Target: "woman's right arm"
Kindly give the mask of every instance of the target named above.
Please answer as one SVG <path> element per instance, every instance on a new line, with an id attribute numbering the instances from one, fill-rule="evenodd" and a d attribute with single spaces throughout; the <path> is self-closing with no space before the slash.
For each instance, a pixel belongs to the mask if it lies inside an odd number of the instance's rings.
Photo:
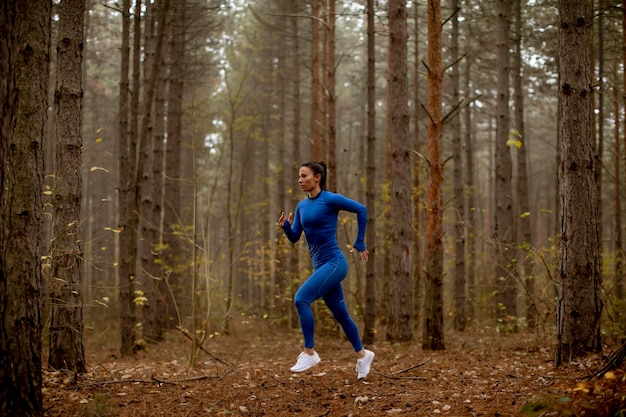
<path id="1" fill-rule="evenodd" d="M 293 212 L 289 214 L 287 219 L 283 211 L 279 219 L 279 224 L 283 230 L 286 236 L 292 243 L 296 243 L 300 238 L 302 231 L 302 229 L 299 217 L 299 212 L 298 207 L 296 207 L 295 216 Z M 291 224 L 293 221 L 293 227 Z"/>

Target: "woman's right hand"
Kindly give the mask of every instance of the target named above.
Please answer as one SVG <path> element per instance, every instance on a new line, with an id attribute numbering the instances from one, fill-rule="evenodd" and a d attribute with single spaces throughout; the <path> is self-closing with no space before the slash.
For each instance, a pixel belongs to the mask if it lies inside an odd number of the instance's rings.
<path id="1" fill-rule="evenodd" d="M 278 221 L 280 226 L 282 227 L 284 225 L 286 218 L 284 211 L 283 213 L 282 211 Z M 292 223 L 293 217 L 293 212 L 289 213 L 288 219 L 289 223 Z"/>

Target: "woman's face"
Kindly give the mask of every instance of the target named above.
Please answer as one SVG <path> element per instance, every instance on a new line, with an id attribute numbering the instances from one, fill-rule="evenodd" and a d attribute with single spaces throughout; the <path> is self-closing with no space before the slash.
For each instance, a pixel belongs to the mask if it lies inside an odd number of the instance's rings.
<path id="1" fill-rule="evenodd" d="M 321 178 L 321 174 L 314 175 L 312 170 L 308 167 L 302 166 L 299 170 L 299 177 L 298 182 L 303 192 L 309 192 L 317 188 L 319 184 Z"/>

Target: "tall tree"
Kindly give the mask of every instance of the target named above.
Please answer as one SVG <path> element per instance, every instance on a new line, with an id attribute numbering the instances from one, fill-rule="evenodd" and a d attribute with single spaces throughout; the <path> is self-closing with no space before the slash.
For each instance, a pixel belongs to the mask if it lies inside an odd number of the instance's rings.
<path id="1" fill-rule="evenodd" d="M 466 265 L 467 289 L 467 300 L 466 313 L 469 321 L 475 320 L 475 307 L 476 293 L 475 276 L 477 255 L 475 250 L 476 244 L 477 223 L 476 206 L 476 188 L 474 182 L 475 171 L 474 168 L 474 147 L 472 131 L 472 107 L 468 105 L 463 112 L 464 125 L 465 173 L 465 181 L 464 194 L 466 199 L 464 219 L 468 229 L 466 236 L 466 252 L 467 256 Z M 466 59 L 464 71 L 465 77 L 464 93 L 467 98 L 472 97 L 470 80 L 472 70 L 471 59 Z"/>
<path id="2" fill-rule="evenodd" d="M 277 200 L 276 203 L 281 211 L 287 201 L 286 196 L 285 166 L 286 154 L 285 148 L 286 144 L 286 96 L 287 92 L 282 73 L 274 68 L 273 74 L 278 85 L 277 92 L 279 122 L 277 136 L 278 136 L 276 169 L 277 185 L 278 191 L 276 195 Z M 282 234 L 277 233 L 276 291 L 277 297 L 274 299 L 276 312 L 279 317 L 283 317 L 287 316 L 286 310 L 291 307 L 286 301 L 287 287 L 287 266 L 286 240 Z M 278 63 L 278 68 L 284 68 L 286 62 L 285 37 L 280 35 L 284 33 L 286 27 L 284 19 L 280 19 L 278 26 L 278 41 L 274 51 L 276 59 Z M 280 1 L 281 7 L 284 6 L 284 2 Z"/>
<path id="3" fill-rule="evenodd" d="M 152 46 L 144 45 L 144 51 L 150 50 L 151 54 L 145 54 L 147 64 L 144 69 L 144 99 L 141 125 L 137 140 L 137 160 L 135 164 L 133 201 L 132 208 L 135 215 L 133 223 L 134 228 L 139 229 L 139 219 L 143 218 L 142 224 L 151 219 L 153 214 L 152 203 L 152 189 L 150 185 L 158 179 L 151 177 L 152 164 L 158 164 L 159 160 L 151 160 L 152 131 L 154 103 L 160 73 L 166 17 L 169 7 L 169 0 L 159 0 L 155 3 L 157 20 L 156 28 L 157 32 Z M 142 231 L 143 245 L 148 253 L 152 253 L 154 241 L 146 239 L 155 236 L 155 232 L 145 234 Z M 151 255 L 146 255 L 144 263 L 152 263 Z M 135 258 L 139 258 L 140 250 L 137 244 L 134 251 L 136 253 Z M 139 29 L 136 28 L 135 36 L 140 37 Z M 146 10 L 152 10 L 153 6 L 147 5 Z M 136 299 L 142 299 L 138 293 Z M 146 277 L 147 280 L 153 277 Z M 158 223 L 156 217 L 154 221 Z"/>
<path id="4" fill-rule="evenodd" d="M 159 71 L 154 106 L 154 116 L 150 126 L 151 148 L 150 155 L 145 157 L 151 160 L 151 166 L 146 168 L 146 176 L 151 177 L 151 184 L 143 194 L 142 206 L 141 233 L 143 243 L 141 249 L 141 282 L 145 289 L 146 299 L 142 311 L 142 337 L 147 341 L 155 342 L 162 339 L 162 327 L 157 324 L 157 307 L 159 296 L 157 291 L 159 279 L 161 272 L 158 259 L 161 248 L 161 225 L 163 185 L 164 126 L 165 94 L 165 71 Z M 147 3 L 144 19 L 144 43 L 145 47 L 144 72 L 144 83 L 147 84 L 154 58 L 156 34 L 156 3 Z M 160 68 L 165 68 L 165 60 L 161 58 Z M 148 102 L 147 93 L 144 89 L 144 103 Z"/>
<path id="5" fill-rule="evenodd" d="M 595 178 L 596 159 L 592 131 L 592 106 L 593 95 L 589 51 L 592 18 L 588 0 L 559 0 L 559 64 L 560 86 L 559 90 L 561 119 L 560 124 L 561 137 L 559 175 L 560 220 L 561 228 L 559 274 L 561 283 L 557 311 L 557 365 L 592 351 L 601 350 L 600 325 L 602 305 L 600 297 L 600 274 L 597 193 Z"/>
<path id="6" fill-rule="evenodd" d="M 532 233 L 530 211 L 527 154 L 529 147 L 529 142 L 526 134 L 524 120 L 524 90 L 523 86 L 522 35 L 522 0 L 514 0 L 515 12 L 515 47 L 513 56 L 514 62 L 513 78 L 514 82 L 515 118 L 514 122 L 517 135 L 521 143 L 517 150 L 517 189 L 516 187 L 518 209 L 516 210 L 518 226 L 518 245 L 521 249 L 520 254 L 522 261 L 522 272 L 526 303 L 526 321 L 529 328 L 534 328 L 536 324 L 535 283 L 532 270 L 533 266 L 531 249 L 532 239 Z"/>
<path id="7" fill-rule="evenodd" d="M 614 167 L 613 184 L 614 184 L 615 236 L 615 262 L 614 266 L 615 282 L 615 295 L 618 300 L 622 300 L 621 283 L 624 271 L 624 259 L 623 240 L 622 219 L 621 170 L 621 152 L 620 121 L 620 108 L 618 76 L 618 58 L 616 53 L 613 60 L 613 78 L 614 82 L 613 93 L 613 110 L 615 119 L 614 134 L 614 155 L 613 153 Z"/>
<path id="8" fill-rule="evenodd" d="M 131 355 L 135 336 L 135 310 L 133 301 L 135 284 L 134 277 L 131 272 L 131 265 L 134 261 L 134 257 L 131 252 L 134 230 L 130 229 L 130 216 L 134 214 L 128 212 L 131 197 L 131 187 L 132 169 L 129 148 L 129 114 L 130 94 L 129 83 L 130 61 L 130 0 L 124 0 L 122 4 L 122 36 L 119 104 L 119 153 L 118 157 L 119 165 L 119 195 L 118 199 L 119 213 L 119 219 L 118 228 L 121 232 L 119 236 L 119 249 L 120 257 L 118 271 L 119 278 L 121 349 L 122 355 Z"/>
<path id="9" fill-rule="evenodd" d="M 622 20 L 621 24 L 622 30 L 622 64 L 623 68 L 626 68 L 626 0 L 622 0 Z M 618 299 L 622 300 L 624 297 L 625 285 L 626 281 L 624 278 L 623 274 L 617 275 L 616 284 L 617 290 L 616 295 Z M 622 95 L 626 97 L 626 71 L 623 71 L 622 78 Z M 624 147 L 626 150 L 626 106 L 623 106 L 624 117 L 625 125 L 623 129 L 624 135 Z"/>
<path id="10" fill-rule="evenodd" d="M 367 0 L 367 146 L 366 177 L 367 181 L 366 194 L 366 205 L 368 209 L 368 216 L 366 234 L 366 239 L 370 254 L 369 260 L 367 264 L 365 284 L 365 290 L 366 296 L 365 300 L 364 329 L 363 341 L 367 344 L 373 343 L 376 332 L 376 256 L 377 250 L 376 227 L 376 107 L 375 103 L 376 97 L 375 70 L 376 56 L 375 51 L 374 0 Z"/>
<path id="11" fill-rule="evenodd" d="M 444 167 L 442 155 L 443 119 L 442 109 L 443 95 L 442 87 L 443 81 L 441 6 L 440 0 L 429 0 L 427 5 L 428 33 L 428 79 L 428 119 L 427 158 L 429 162 L 428 169 L 430 180 L 427 193 L 427 209 L 425 242 L 426 250 L 425 311 L 422 344 L 423 348 L 429 350 L 441 350 L 445 349 L 443 326 L 443 179 L 443 171 Z"/>
<path id="12" fill-rule="evenodd" d="M 418 1 L 414 0 L 412 6 L 414 14 L 413 34 L 414 38 L 413 87 L 413 148 L 415 152 L 413 157 L 414 161 L 413 166 L 413 231 L 414 235 L 413 244 L 412 264 L 413 286 L 413 326 L 415 331 L 418 331 L 421 315 L 421 304 L 423 283 L 422 280 L 422 266 L 421 229 L 423 214 L 421 175 L 422 175 L 421 166 L 421 158 L 414 157 L 421 151 L 421 131 L 420 126 L 422 122 L 420 119 L 421 114 L 420 97 L 420 68 L 422 63 L 419 57 L 420 51 L 419 43 L 420 37 L 419 9 Z"/>
<path id="13" fill-rule="evenodd" d="M 60 5 L 57 50 L 57 59 L 56 88 L 54 98 L 54 105 L 56 112 L 55 124 L 56 162 L 52 199 L 53 209 L 52 231 L 53 235 L 50 252 L 51 276 L 49 291 L 51 299 L 50 314 L 49 353 L 48 364 L 55 369 L 66 369 L 80 373 L 86 372 L 86 367 L 83 342 L 83 303 L 81 281 L 81 263 L 82 253 L 79 241 L 79 233 L 82 186 L 81 168 L 82 156 L 82 77 L 85 0 L 63 0 Z"/>
<path id="14" fill-rule="evenodd" d="M 336 27 L 335 0 L 326 0 L 328 12 L 327 15 L 327 44 L 324 68 L 327 74 L 327 84 L 325 87 L 327 107 L 327 127 L 328 143 L 327 147 L 328 153 L 328 169 L 329 173 L 328 180 L 328 189 L 332 191 L 337 191 L 337 166 L 336 143 L 337 139 L 336 112 L 336 65 L 335 61 L 336 49 L 335 45 Z"/>
<path id="15" fill-rule="evenodd" d="M 466 323 L 466 315 L 465 311 L 466 301 L 465 249 L 464 221 L 465 201 L 463 194 L 463 160 L 460 118 L 456 113 L 450 123 L 450 129 L 452 137 L 454 166 L 453 171 L 454 206 L 455 210 L 454 221 L 454 289 L 455 308 L 453 323 L 455 331 L 464 331 Z M 451 84 L 453 105 L 461 106 L 460 90 L 459 47 L 459 0 L 451 0 L 452 21 L 451 44 L 450 48 L 453 65 L 451 69 Z"/>
<path id="16" fill-rule="evenodd" d="M 412 296 L 411 251 L 413 235 L 411 217 L 411 190 L 410 161 L 408 91 L 408 80 L 407 15 L 406 0 L 391 0 L 388 4 L 389 33 L 388 84 L 387 94 L 389 106 L 387 117 L 390 130 L 391 162 L 391 218 L 407 220 L 391 222 L 391 251 L 390 255 L 391 269 L 390 292 L 391 290 L 390 319 L 388 334 L 388 341 L 409 341 L 412 337 Z"/>
<path id="17" fill-rule="evenodd" d="M 300 144 L 301 140 L 301 111 L 300 72 L 301 64 L 299 34 L 298 2 L 287 2 L 291 8 L 291 14 L 290 23 L 291 31 L 290 36 L 291 42 L 290 46 L 291 54 L 291 71 L 292 75 L 289 80 L 292 88 L 291 95 L 293 102 L 293 113 L 291 135 L 292 133 L 292 172 L 298 172 L 299 166 L 301 162 L 301 148 Z M 290 271 L 291 281 L 289 286 L 292 290 L 293 295 L 295 295 L 296 285 L 298 281 L 300 268 L 300 259 L 298 247 L 291 253 L 290 264 Z M 295 208 L 301 197 L 298 193 L 293 192 L 291 196 L 291 206 Z M 289 309 L 289 328 L 293 327 L 293 309 Z"/>
<path id="18" fill-rule="evenodd" d="M 183 104 L 185 84 L 184 76 L 186 67 L 186 59 L 185 50 L 187 31 L 185 23 L 187 19 L 187 0 L 172 1 L 171 13 L 173 17 L 169 32 L 168 46 L 169 50 L 169 69 L 166 125 L 167 135 L 165 157 L 165 187 L 163 223 L 164 227 L 163 244 L 164 249 L 163 260 L 165 269 L 163 278 L 159 283 L 159 292 L 164 308 L 159 309 L 160 313 L 159 321 L 168 329 L 180 324 L 177 302 L 181 300 L 182 288 L 182 275 L 186 267 L 183 255 L 182 240 L 183 233 L 181 181 L 182 173 L 181 163 L 183 143 L 182 135 L 183 115 Z"/>
<path id="19" fill-rule="evenodd" d="M 495 15 L 495 35 L 497 79 L 495 156 L 495 194 L 496 204 L 494 228 L 494 236 L 496 244 L 496 258 L 495 277 L 497 292 L 497 316 L 501 324 L 505 323 L 517 314 L 516 299 L 517 292 L 515 275 L 516 271 L 515 259 L 516 255 L 513 245 L 515 241 L 515 232 L 513 212 L 512 161 L 509 146 L 510 114 L 509 109 L 509 88 L 510 84 L 509 39 L 510 35 L 509 24 L 509 18 L 512 0 L 496 0 Z"/>
<path id="20" fill-rule="evenodd" d="M 320 60 L 319 41 L 320 37 L 319 33 L 320 21 L 320 0 L 312 0 L 311 32 L 312 40 L 311 44 L 312 48 L 311 56 L 312 60 L 311 65 L 311 98 L 312 102 L 311 115 L 311 138 L 313 150 L 313 159 L 319 161 L 323 156 L 321 142 L 322 142 L 320 128 L 321 119 L 320 110 Z"/>
<path id="21" fill-rule="evenodd" d="M 41 298 L 42 276 L 41 272 L 42 238 L 43 141 L 45 136 L 48 101 L 52 0 L 26 0 L 22 1 L 3 1 L 0 8 L 0 267 L 0 416 L 43 416 L 41 339 L 42 331 Z"/>
<path id="22" fill-rule="evenodd" d="M 589 3 L 590 12 L 592 17 L 591 30 L 591 40 L 589 44 L 590 64 L 591 71 L 590 78 L 591 85 L 596 86 L 600 94 L 593 96 L 591 118 L 592 116 L 592 134 L 594 142 L 597 161 L 595 168 L 595 178 L 597 189 L 598 231 L 600 247 L 599 254 L 601 260 L 603 255 L 603 203 L 602 199 L 603 193 L 603 168 L 602 164 L 604 151 L 604 93 L 603 89 L 604 67 L 604 54 L 603 45 L 604 29 L 603 27 L 604 13 L 598 13 L 598 18 L 594 20 L 596 0 L 591 0 Z M 594 21 L 597 22 L 597 31 L 598 35 L 597 40 L 598 47 L 597 72 L 598 79 L 596 81 L 596 74 L 595 70 L 596 66 L 595 35 Z M 602 0 L 599 0 L 600 6 L 602 6 Z M 596 116 L 596 104 L 597 106 L 597 119 Z M 597 104 L 595 99 L 597 96 Z"/>

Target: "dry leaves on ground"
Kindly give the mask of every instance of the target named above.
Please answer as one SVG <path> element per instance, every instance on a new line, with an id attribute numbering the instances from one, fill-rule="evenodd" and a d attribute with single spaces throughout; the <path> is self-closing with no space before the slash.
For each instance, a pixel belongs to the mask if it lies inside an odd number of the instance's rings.
<path id="1" fill-rule="evenodd" d="M 626 385 L 624 365 L 601 377 L 589 380 L 585 378 L 604 363 L 601 355 L 594 355 L 564 367 L 555 368 L 552 350 L 526 335 L 488 335 L 482 332 L 449 335 L 446 351 L 422 351 L 418 343 L 392 345 L 381 343 L 369 347 L 378 353 L 368 379 L 357 381 L 354 368 L 356 358 L 347 341 L 318 338 L 318 350 L 323 362 L 305 373 L 295 374 L 288 371 L 299 352 L 299 342 L 296 336 L 255 337 L 251 340 L 224 336 L 213 337 L 204 347 L 214 358 L 201 351 L 195 368 L 188 367 L 189 341 L 177 334 L 171 334 L 169 341 L 150 346 L 135 357 L 120 359 L 105 348 L 89 350 L 89 373 L 77 376 L 61 372 L 44 371 L 44 404 L 46 416 L 241 416 L 391 416 L 395 415 L 428 416 L 542 416 L 576 415 L 612 416 L 626 409 Z"/>

